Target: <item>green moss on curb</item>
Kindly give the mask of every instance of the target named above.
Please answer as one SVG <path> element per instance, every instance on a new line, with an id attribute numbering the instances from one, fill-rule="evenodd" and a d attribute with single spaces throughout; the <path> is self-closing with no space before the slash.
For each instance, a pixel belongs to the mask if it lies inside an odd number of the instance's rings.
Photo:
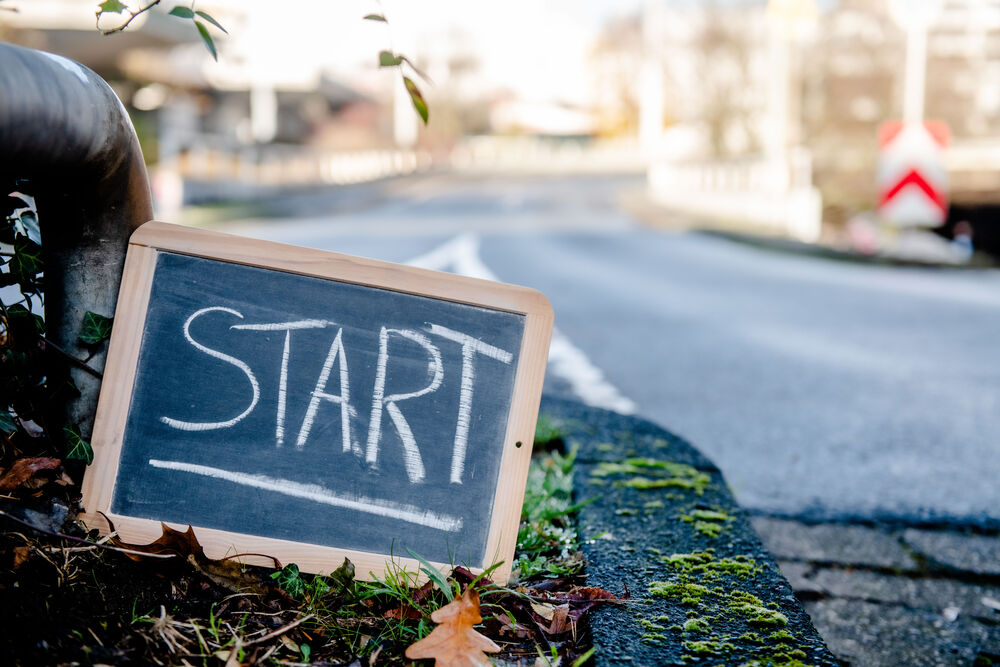
<path id="1" fill-rule="evenodd" d="M 701 662 L 708 658 L 716 658 L 728 662 L 733 658 L 748 660 L 747 665 L 793 667 L 808 657 L 806 653 L 789 645 L 795 642 L 795 636 L 784 628 L 789 622 L 776 603 L 765 604 L 758 596 L 739 588 L 737 582 L 754 578 L 764 569 L 746 555 L 716 559 L 714 549 L 699 552 L 675 554 L 661 558 L 672 575 L 670 580 L 649 582 L 648 589 L 650 597 L 666 599 L 671 605 L 671 614 L 657 617 L 658 624 L 648 620 L 638 621 L 646 632 L 658 631 L 672 619 L 679 617 L 682 607 L 687 618 L 668 627 L 670 631 L 682 633 L 688 639 L 682 643 L 684 662 Z M 755 630 L 773 630 L 766 636 Z"/>
<path id="2" fill-rule="evenodd" d="M 684 623 L 683 628 L 684 632 L 700 633 L 705 634 L 710 633 L 710 625 L 704 619 L 698 618 L 691 618 Z"/>
<path id="3" fill-rule="evenodd" d="M 739 614 L 746 618 L 747 622 L 751 625 L 759 627 L 783 627 L 787 625 L 787 617 L 779 611 L 765 606 L 759 598 L 749 593 L 742 591 L 735 591 L 730 596 L 726 606 L 731 611 Z"/>
<path id="4" fill-rule="evenodd" d="M 698 574 L 707 580 L 714 581 L 725 575 L 745 579 L 753 577 L 760 573 L 762 569 L 754 559 L 741 555 L 732 558 L 714 559 L 712 549 L 704 552 L 696 552 L 688 554 L 676 554 L 660 557 L 671 569 L 688 574 Z"/>
<path id="5" fill-rule="evenodd" d="M 692 524 L 695 531 L 711 538 L 716 538 L 725 530 L 731 527 L 734 518 L 728 513 L 718 508 L 714 509 L 695 508 L 688 513 L 680 516 L 681 521 Z"/>
<path id="6" fill-rule="evenodd" d="M 649 458 L 629 458 L 622 462 L 601 462 L 590 472 L 591 478 L 603 478 L 613 476 L 629 476 L 628 479 L 620 480 L 615 484 L 641 490 L 649 490 L 667 488 L 678 488 L 693 491 L 701 496 L 712 480 L 709 475 L 701 472 L 691 466 L 664 460 Z"/>
<path id="7" fill-rule="evenodd" d="M 654 581 L 649 583 L 649 594 L 654 597 L 680 600 L 682 604 L 697 604 L 704 597 L 710 593 L 709 589 L 698 584 L 673 582 Z"/>
<path id="8" fill-rule="evenodd" d="M 722 510 L 717 510 L 695 509 L 690 514 L 691 520 L 697 520 L 719 522 L 723 522 L 730 521 L 732 518 L 728 513 Z"/>

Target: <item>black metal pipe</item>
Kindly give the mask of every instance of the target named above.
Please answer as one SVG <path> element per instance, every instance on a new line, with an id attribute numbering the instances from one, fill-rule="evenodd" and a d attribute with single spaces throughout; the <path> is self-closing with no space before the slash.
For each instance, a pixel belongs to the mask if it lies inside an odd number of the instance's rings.
<path id="1" fill-rule="evenodd" d="M 0 43 L 0 173 L 8 183 L 11 178 L 29 178 L 36 201 L 41 226 L 44 267 L 46 336 L 61 348 L 82 359 L 90 352 L 76 337 L 87 310 L 106 316 L 113 316 L 129 236 L 135 228 L 152 218 L 152 202 L 144 161 L 130 118 L 117 96 L 101 77 L 76 62 L 52 54 Z M 79 425 L 85 435 L 90 435 L 101 381 L 79 368 L 70 370 L 82 396 L 64 406 L 53 406 L 57 417 Z M 102 370 L 105 360 L 103 351 L 92 358 L 88 364 Z"/>

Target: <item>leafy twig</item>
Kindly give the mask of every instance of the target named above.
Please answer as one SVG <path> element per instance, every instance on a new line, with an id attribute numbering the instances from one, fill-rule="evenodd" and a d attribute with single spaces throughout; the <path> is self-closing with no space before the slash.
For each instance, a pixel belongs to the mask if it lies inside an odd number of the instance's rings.
<path id="1" fill-rule="evenodd" d="M 160 4 L 162 0 L 152 0 L 149 4 L 134 11 L 130 9 L 117 0 L 107 0 L 99 4 L 96 14 L 96 19 L 99 24 L 100 17 L 105 13 L 119 13 L 126 11 L 130 14 L 129 18 L 120 25 L 114 28 L 102 30 L 98 24 L 98 29 L 105 35 L 109 35 L 118 32 L 122 32 L 140 15 Z"/>
<path id="2" fill-rule="evenodd" d="M 362 19 L 383 23 L 390 29 L 390 50 L 382 50 L 379 54 L 379 68 L 395 68 L 399 70 L 406 91 L 410 98 L 415 110 L 426 126 L 429 120 L 429 111 L 428 106 L 419 88 L 412 78 L 404 73 L 404 65 L 408 66 L 414 74 L 426 82 L 432 83 L 427 75 L 423 72 L 406 56 L 392 50 L 392 44 L 391 27 L 384 13 L 377 14 L 368 14 Z"/>

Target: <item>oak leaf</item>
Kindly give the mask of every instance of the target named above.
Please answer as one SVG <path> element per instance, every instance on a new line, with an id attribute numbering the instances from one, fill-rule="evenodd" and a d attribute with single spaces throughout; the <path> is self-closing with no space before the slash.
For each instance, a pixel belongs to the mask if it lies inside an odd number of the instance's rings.
<path id="1" fill-rule="evenodd" d="M 493 641 L 476 631 L 473 626 L 481 622 L 479 595 L 471 586 L 461 598 L 457 599 L 432 613 L 431 617 L 433 621 L 439 624 L 428 636 L 408 647 L 405 652 L 406 657 L 412 659 L 434 658 L 436 667 L 489 667 L 491 662 L 484 652 L 499 652 L 500 648 Z"/>
<path id="2" fill-rule="evenodd" d="M 144 554 L 159 555 L 171 555 L 185 558 L 189 556 L 204 557 L 204 552 L 194 533 L 193 527 L 189 526 L 186 532 L 182 532 L 174 529 L 161 522 L 162 532 L 161 536 L 153 542 L 148 544 L 133 544 L 125 543 L 116 536 L 112 538 L 111 543 L 115 546 Z M 125 553 L 129 558 L 136 561 L 144 560 L 143 555 L 136 553 Z M 108 519 L 112 532 L 116 530 Z"/>
<path id="3" fill-rule="evenodd" d="M 128 544 L 114 535 L 111 540 L 112 545 L 126 550 L 125 555 L 134 561 L 142 561 L 146 559 L 145 553 L 151 556 L 174 556 L 186 561 L 189 565 L 216 584 L 234 592 L 251 592 L 265 595 L 270 589 L 262 578 L 244 569 L 241 564 L 231 558 L 216 560 L 207 557 L 191 526 L 184 532 L 172 528 L 161 522 L 162 534 L 157 540 L 148 544 Z M 110 519 L 106 518 L 113 534 L 116 529 Z M 272 558 L 258 554 L 247 554 L 267 558 Z M 272 559 L 277 567 L 277 559 Z"/>

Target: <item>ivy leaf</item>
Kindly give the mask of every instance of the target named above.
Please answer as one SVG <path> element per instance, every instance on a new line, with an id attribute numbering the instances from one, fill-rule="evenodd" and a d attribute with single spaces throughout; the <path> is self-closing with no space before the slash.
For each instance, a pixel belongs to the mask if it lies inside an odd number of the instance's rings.
<path id="1" fill-rule="evenodd" d="M 384 50 L 379 52 L 379 67 L 392 67 L 399 66 L 403 61 L 403 57 L 386 50 Z"/>
<path id="2" fill-rule="evenodd" d="M 191 9 L 187 7 L 181 6 L 175 6 L 169 13 L 170 15 L 185 19 L 193 19 L 196 13 Z"/>
<path id="3" fill-rule="evenodd" d="M 368 20 L 387 23 L 387 20 L 384 15 L 378 14 L 369 14 L 363 17 L 364 20 Z"/>
<path id="4" fill-rule="evenodd" d="M 215 19 L 206 12 L 199 10 L 194 13 L 209 22 L 223 32 L 223 33 L 228 34 L 228 31 Z"/>
<path id="5" fill-rule="evenodd" d="M 99 343 L 109 338 L 111 334 L 113 322 L 113 318 L 103 316 L 87 310 L 78 337 L 84 344 L 93 345 Z"/>
<path id="6" fill-rule="evenodd" d="M 8 408 L 0 408 L 0 432 L 8 436 L 17 431 L 17 425 L 10 413 Z"/>
<path id="7" fill-rule="evenodd" d="M 206 47 L 212 56 L 214 60 L 218 61 L 218 54 L 213 40 L 204 24 L 199 21 L 194 21 L 197 29 L 204 42 Z"/>
<path id="8" fill-rule="evenodd" d="M 22 305 L 16 304 L 6 309 L 6 313 L 2 320 L 4 344 L 7 348 L 25 350 L 33 348 L 37 340 L 38 334 L 44 333 L 44 320 L 40 315 L 33 313 Z"/>
<path id="9" fill-rule="evenodd" d="M 404 76 L 403 81 L 414 107 L 418 114 L 422 119 L 425 125 L 428 123 L 429 115 L 428 106 L 416 84 L 408 77 Z"/>
<path id="10" fill-rule="evenodd" d="M 98 4 L 98 15 L 105 13 L 110 13 L 119 14 L 128 9 L 127 6 L 118 0 L 106 0 Z"/>
<path id="11" fill-rule="evenodd" d="M 14 210 L 8 219 L 12 224 L 13 229 L 15 233 L 26 236 L 37 244 L 41 245 L 41 233 L 37 217 L 37 209 L 35 203 L 34 197 L 16 191 L 9 193 L 9 197 L 21 200 L 26 206 Z"/>
<path id="12" fill-rule="evenodd" d="M 63 430 L 67 450 L 66 459 L 75 460 L 83 460 L 88 466 L 93 462 L 94 454 L 90 443 L 83 439 L 78 426 L 74 424 L 65 426 Z"/>
<path id="13" fill-rule="evenodd" d="M 293 598 L 299 598 L 304 594 L 306 583 L 301 576 L 298 566 L 294 563 L 290 563 L 282 569 L 271 574 L 270 577 L 275 580 L 278 586 Z"/>
<path id="14" fill-rule="evenodd" d="M 19 209 L 14 212 L 16 216 L 14 222 L 14 226 L 15 234 L 25 236 L 37 244 L 41 245 L 41 234 L 39 224 L 36 213 L 28 209 Z"/>
<path id="15" fill-rule="evenodd" d="M 14 256 L 9 263 L 9 270 L 22 285 L 29 285 L 34 283 L 36 277 L 42 270 L 43 266 L 40 246 L 26 237 L 17 236 L 14 243 Z"/>

